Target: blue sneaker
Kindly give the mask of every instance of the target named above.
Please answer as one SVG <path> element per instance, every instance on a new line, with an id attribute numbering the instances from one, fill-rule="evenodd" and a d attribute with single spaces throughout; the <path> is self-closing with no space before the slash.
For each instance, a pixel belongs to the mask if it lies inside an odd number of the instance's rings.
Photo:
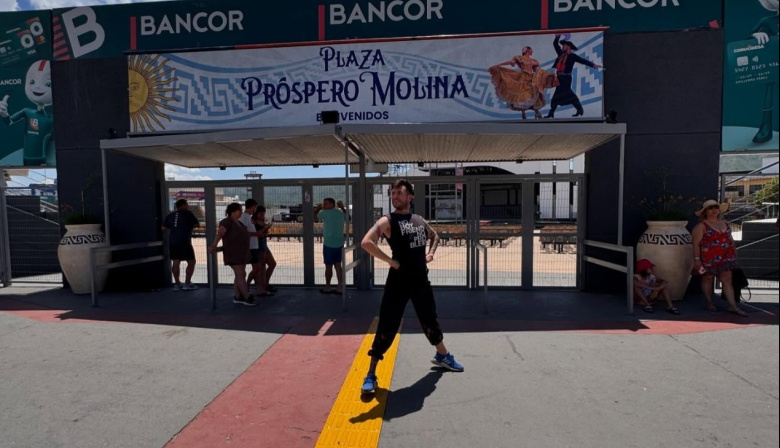
<path id="1" fill-rule="evenodd" d="M 364 382 L 361 388 L 361 393 L 366 394 L 372 394 L 376 392 L 377 380 L 377 375 L 369 375 L 365 377 Z"/>
<path id="2" fill-rule="evenodd" d="M 443 355 L 437 354 L 430 360 L 433 364 L 451 371 L 460 372 L 464 371 L 464 367 L 455 360 L 453 355 L 450 353 Z"/>

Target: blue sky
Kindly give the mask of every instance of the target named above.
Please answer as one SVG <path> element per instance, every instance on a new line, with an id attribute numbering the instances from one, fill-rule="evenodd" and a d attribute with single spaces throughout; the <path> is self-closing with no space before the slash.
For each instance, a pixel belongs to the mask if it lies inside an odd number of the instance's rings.
<path id="1" fill-rule="evenodd" d="M 178 180 L 245 179 L 244 174 L 254 171 L 262 174 L 264 179 L 342 177 L 344 176 L 344 166 L 325 166 L 318 168 L 308 167 L 275 167 L 271 168 L 263 167 L 230 168 L 224 171 L 217 169 L 207 169 L 191 170 L 174 166 L 166 166 L 166 177 L 174 177 Z M 150 1 L 162 1 L 160 0 L 139 0 L 135 1 L 129 0 L 0 0 L 0 11 L 54 9 L 66 7 L 103 5 L 129 3 L 142 3 Z M 47 170 L 46 177 L 52 177 L 52 170 Z"/>

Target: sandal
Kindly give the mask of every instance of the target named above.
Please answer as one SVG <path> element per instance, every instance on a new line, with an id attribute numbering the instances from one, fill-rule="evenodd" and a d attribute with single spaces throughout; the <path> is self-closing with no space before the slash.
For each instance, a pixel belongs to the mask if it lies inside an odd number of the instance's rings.
<path id="1" fill-rule="evenodd" d="M 325 294 L 332 294 L 334 290 L 330 289 L 323 288 L 319 290 L 320 293 Z"/>
<path id="2" fill-rule="evenodd" d="M 680 313 L 680 312 L 677 307 L 672 306 L 674 307 L 667 308 L 666 311 L 672 314 L 679 315 Z"/>
<path id="3" fill-rule="evenodd" d="M 709 302 L 706 306 L 707 311 L 717 311 L 717 309 L 712 302 Z"/>
<path id="4" fill-rule="evenodd" d="M 747 313 L 742 310 L 738 308 L 736 309 L 729 309 L 728 312 L 743 317 L 747 317 L 748 315 Z"/>
<path id="5" fill-rule="evenodd" d="M 648 305 L 644 307 L 644 311 L 649 313 L 653 313 L 654 312 L 654 308 L 650 305 Z"/>

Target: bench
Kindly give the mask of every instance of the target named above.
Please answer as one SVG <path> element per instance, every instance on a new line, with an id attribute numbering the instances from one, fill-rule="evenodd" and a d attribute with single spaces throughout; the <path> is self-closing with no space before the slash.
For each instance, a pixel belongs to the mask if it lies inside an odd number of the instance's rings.
<path id="1" fill-rule="evenodd" d="M 491 247 L 498 245 L 499 248 L 503 248 L 506 240 L 514 237 L 518 237 L 522 235 L 522 225 L 498 224 L 500 225 L 491 225 L 481 226 L 480 231 L 480 239 L 489 241 Z"/>
<path id="2" fill-rule="evenodd" d="M 522 225 L 509 225 L 505 224 L 493 225 L 481 225 L 479 239 L 481 240 L 488 241 L 491 247 L 496 246 L 503 248 L 506 240 L 513 237 L 522 235 Z M 466 224 L 432 224 L 432 228 L 439 234 L 440 241 L 442 245 L 446 245 L 452 240 L 456 247 L 461 246 L 466 241 Z"/>
<path id="3" fill-rule="evenodd" d="M 542 245 L 542 249 L 546 249 L 546 245 L 552 245 L 554 251 L 558 253 L 563 253 L 564 245 L 576 245 L 577 241 L 577 228 L 573 225 L 546 225 L 540 229 L 540 241 Z"/>

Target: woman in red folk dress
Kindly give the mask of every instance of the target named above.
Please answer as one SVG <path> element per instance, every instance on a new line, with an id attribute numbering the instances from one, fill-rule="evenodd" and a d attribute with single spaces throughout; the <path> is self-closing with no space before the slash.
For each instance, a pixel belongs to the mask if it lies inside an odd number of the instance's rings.
<path id="1" fill-rule="evenodd" d="M 720 204 L 714 200 L 707 200 L 696 214 L 701 220 L 694 228 L 692 232 L 694 260 L 694 270 L 702 273 L 702 281 L 701 286 L 707 301 L 707 309 L 711 311 L 716 310 L 712 300 L 713 286 L 713 279 L 717 276 L 722 285 L 722 291 L 729 305 L 729 312 L 742 316 L 748 316 L 745 312 L 739 308 L 735 300 L 732 279 L 732 271 L 739 268 L 736 259 L 735 245 L 731 235 L 731 230 L 728 222 L 720 218 L 720 214 L 728 210 L 730 204 Z"/>

